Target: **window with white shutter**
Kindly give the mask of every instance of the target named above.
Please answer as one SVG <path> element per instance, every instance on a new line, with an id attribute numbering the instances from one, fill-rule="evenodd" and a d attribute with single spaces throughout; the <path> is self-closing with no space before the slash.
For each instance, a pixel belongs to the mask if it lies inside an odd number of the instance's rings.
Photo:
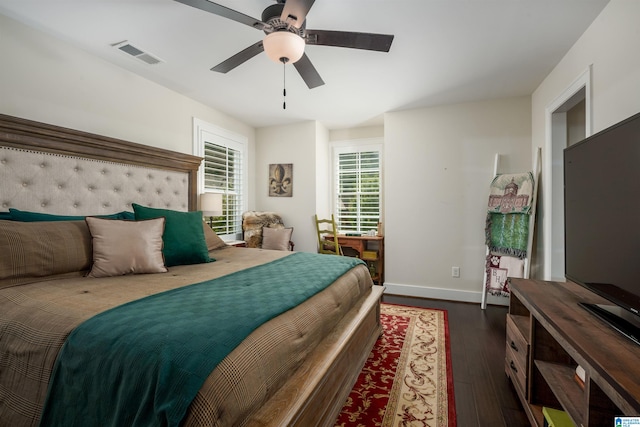
<path id="1" fill-rule="evenodd" d="M 245 209 L 246 200 L 247 143 L 245 138 L 201 121 L 194 118 L 196 154 L 204 158 L 199 173 L 199 181 L 200 193 L 207 192 L 219 193 L 223 195 L 223 210 L 221 215 L 213 218 L 213 229 L 223 240 L 232 240 L 241 239 L 242 233 L 242 213 Z"/>
<path id="2" fill-rule="evenodd" d="M 381 168 L 382 144 L 355 145 L 347 143 L 335 144 L 333 150 L 334 213 L 340 233 L 365 233 L 370 230 L 376 230 L 381 217 Z"/>

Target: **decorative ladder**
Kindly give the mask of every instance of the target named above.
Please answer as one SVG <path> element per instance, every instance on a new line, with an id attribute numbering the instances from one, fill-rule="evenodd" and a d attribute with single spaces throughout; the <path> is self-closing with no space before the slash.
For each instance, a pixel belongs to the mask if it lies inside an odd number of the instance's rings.
<path id="1" fill-rule="evenodd" d="M 524 260 L 524 268 L 523 277 L 528 280 L 530 273 L 530 259 L 532 251 L 536 212 L 538 193 L 538 188 L 540 176 L 541 162 L 541 148 L 538 146 L 534 160 L 533 169 L 534 183 L 533 196 L 529 218 L 529 229 L 527 245 L 527 256 Z M 482 286 L 482 294 L 481 309 L 486 309 L 487 301 L 487 290 L 486 286 L 487 280 L 487 269 L 485 265 Z M 500 170 L 500 154 L 496 153 L 494 161 L 493 178 L 494 178 L 500 173 L 505 173 Z M 490 251 L 487 246 L 485 254 L 485 263 Z"/>

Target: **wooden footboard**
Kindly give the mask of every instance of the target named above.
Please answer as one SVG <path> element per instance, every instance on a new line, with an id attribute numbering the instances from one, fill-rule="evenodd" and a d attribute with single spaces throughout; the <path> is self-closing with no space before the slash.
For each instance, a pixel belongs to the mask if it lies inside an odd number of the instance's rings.
<path id="1" fill-rule="evenodd" d="M 382 286 L 373 286 L 372 291 L 363 299 L 362 303 L 353 308 L 344 318 L 333 333 L 324 340 L 313 352 L 308 359 L 291 378 L 248 422 L 247 426 L 297 426 L 301 427 L 322 426 L 333 426 L 373 347 L 382 330 L 380 322 L 380 302 L 383 291 Z"/>

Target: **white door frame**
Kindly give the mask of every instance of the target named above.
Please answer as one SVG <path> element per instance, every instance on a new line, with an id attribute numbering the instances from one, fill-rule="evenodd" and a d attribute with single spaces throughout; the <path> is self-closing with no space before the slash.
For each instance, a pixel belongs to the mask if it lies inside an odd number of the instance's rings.
<path id="1" fill-rule="evenodd" d="M 570 101 L 576 103 L 580 100 L 571 100 L 577 93 L 584 89 L 585 93 L 585 137 L 590 136 L 592 131 L 592 91 L 591 86 L 592 64 L 552 102 L 545 108 L 545 133 L 544 158 L 542 172 L 542 179 L 544 183 L 543 204 L 543 227 L 544 251 L 543 280 L 552 280 L 553 247 L 552 249 L 553 235 L 553 200 L 552 185 L 553 179 L 563 179 L 563 177 L 554 177 L 552 171 L 554 161 L 562 163 L 562 159 L 554 158 L 553 115 L 559 110 L 564 111 Z M 566 140 L 561 142 L 566 145 Z"/>

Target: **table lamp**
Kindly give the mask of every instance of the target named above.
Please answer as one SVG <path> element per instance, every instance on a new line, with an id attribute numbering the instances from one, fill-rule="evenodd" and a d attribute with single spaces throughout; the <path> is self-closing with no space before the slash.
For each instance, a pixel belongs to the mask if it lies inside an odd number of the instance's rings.
<path id="1" fill-rule="evenodd" d="M 222 198 L 222 194 L 218 193 L 202 193 L 200 196 L 200 204 L 201 210 L 205 216 L 209 216 L 209 224 L 212 229 L 213 227 L 213 217 L 221 215 L 223 213 Z"/>

